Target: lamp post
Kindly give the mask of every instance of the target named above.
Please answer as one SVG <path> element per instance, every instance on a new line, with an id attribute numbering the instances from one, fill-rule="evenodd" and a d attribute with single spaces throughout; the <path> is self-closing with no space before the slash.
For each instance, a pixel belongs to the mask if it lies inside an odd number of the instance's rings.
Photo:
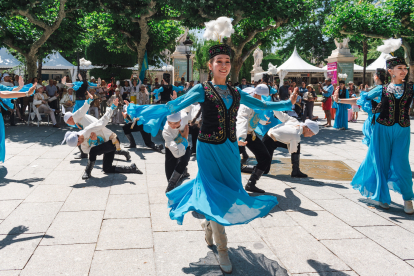
<path id="1" fill-rule="evenodd" d="M 189 71 L 190 73 L 189 66 L 189 62 L 191 55 L 191 47 L 193 43 L 193 42 L 188 35 L 186 39 L 183 43 L 185 46 L 185 51 L 187 59 L 187 82 L 189 82 L 190 81 L 189 76 Z"/>

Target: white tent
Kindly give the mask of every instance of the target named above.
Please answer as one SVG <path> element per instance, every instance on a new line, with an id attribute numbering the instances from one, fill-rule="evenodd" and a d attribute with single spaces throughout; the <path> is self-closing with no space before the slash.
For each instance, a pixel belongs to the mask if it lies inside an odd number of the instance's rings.
<path id="1" fill-rule="evenodd" d="M 287 61 L 277 68 L 278 69 L 277 71 L 280 79 L 280 83 L 283 83 L 283 80 L 289 72 L 302 72 L 306 73 L 311 72 L 315 72 L 322 73 L 327 71 L 323 69 L 312 65 L 307 63 L 300 57 L 295 47 L 294 51 L 290 57 Z"/>
<path id="2" fill-rule="evenodd" d="M 20 61 L 19 61 L 14 57 L 10 54 L 6 48 L 0 48 L 0 69 L 7 69 L 15 67 L 21 65 Z M 15 73 L 17 73 L 16 71 Z"/>
<path id="3" fill-rule="evenodd" d="M 378 68 L 386 69 L 386 59 L 389 55 L 390 54 L 381 53 L 381 54 L 373 63 L 368 66 L 367 65 L 367 69 L 369 69 L 374 71 Z"/>
<path id="4" fill-rule="evenodd" d="M 63 58 L 59 52 L 52 52 L 54 53 L 48 55 L 44 60 L 42 67 L 42 69 L 49 70 L 47 69 L 56 70 L 69 70 L 71 74 L 72 78 L 72 81 L 75 82 L 76 80 L 77 70 L 77 66 L 75 66 L 69 62 L 64 58 Z"/>

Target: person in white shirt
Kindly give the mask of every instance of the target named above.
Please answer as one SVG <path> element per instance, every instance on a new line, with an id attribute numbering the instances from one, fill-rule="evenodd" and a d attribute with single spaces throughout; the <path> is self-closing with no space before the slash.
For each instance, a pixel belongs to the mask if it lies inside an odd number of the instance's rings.
<path id="1" fill-rule="evenodd" d="M 274 111 L 275 116 L 283 123 L 270 129 L 262 140 L 271 156 L 273 156 L 274 150 L 279 147 L 286 148 L 291 154 L 292 170 L 291 177 L 307 178 L 308 176 L 300 171 L 299 165 L 300 161 L 300 148 L 301 134 L 305 137 L 311 137 L 315 135 L 319 132 L 319 124 L 308 119 L 303 123 L 301 123 L 296 119 L 282 112 Z M 270 169 L 271 163 L 269 163 L 265 173 L 268 173 Z"/>
<path id="2" fill-rule="evenodd" d="M 73 110 L 73 107 L 75 103 L 76 99 L 75 98 L 75 94 L 72 92 L 74 91 L 73 88 L 68 88 L 67 91 L 67 93 L 64 93 L 61 100 L 60 99 L 60 104 L 64 106 L 65 110 L 65 111 L 70 112 Z"/>
<path id="3" fill-rule="evenodd" d="M 130 100 L 131 102 L 136 104 L 137 102 L 137 96 L 140 90 L 140 88 L 142 84 L 142 82 L 138 76 L 139 83 L 137 83 L 137 79 L 133 77 L 135 76 L 133 75 L 131 75 L 130 84 Z M 132 84 L 131 82 L 132 80 Z"/>
<path id="4" fill-rule="evenodd" d="M 238 140 L 238 145 L 241 147 L 245 146 L 250 149 L 255 156 L 257 162 L 257 166 L 242 166 L 242 172 L 247 172 L 252 173 L 248 182 L 245 186 L 245 190 L 252 192 L 263 193 L 265 191 L 256 187 L 257 182 L 263 174 L 268 165 L 271 161 L 271 156 L 262 142 L 257 136 L 255 130 L 259 123 L 265 125 L 268 123 L 263 114 L 250 108 L 245 105 L 241 104 L 237 116 L 236 133 Z M 261 96 L 269 96 L 269 90 L 268 86 L 264 84 L 260 84 L 254 88 L 245 88 L 243 91 L 248 93 L 257 99 L 261 100 Z"/>
<path id="5" fill-rule="evenodd" d="M 111 118 L 113 110 L 117 108 L 118 103 L 118 99 L 115 99 L 110 109 L 105 114 L 103 117 L 91 124 L 83 130 L 79 132 L 73 132 L 69 131 L 65 133 L 65 138 L 62 144 L 66 141 L 69 146 L 73 147 L 80 146 L 85 153 L 89 153 L 89 159 L 82 179 L 87 179 L 91 177 L 91 172 L 94 166 L 97 156 L 103 154 L 103 163 L 102 168 L 105 173 L 134 173 L 143 174 L 134 163 L 129 166 L 116 166 L 112 165 L 116 151 L 120 151 L 120 143 L 117 135 L 106 127 L 106 126 Z"/>
<path id="6" fill-rule="evenodd" d="M 123 100 L 127 100 L 131 91 L 131 87 L 130 82 L 129 80 L 125 80 L 124 82 L 124 86 L 121 87 L 120 92 L 121 95 Z"/>
<path id="7" fill-rule="evenodd" d="M 162 134 L 165 141 L 165 146 L 166 150 L 165 157 L 165 169 L 168 185 L 165 193 L 167 193 L 177 187 L 179 180 L 190 176 L 187 172 L 187 166 L 191 156 L 191 152 L 188 141 L 189 128 L 188 123 L 188 116 L 185 111 L 181 111 L 167 116 L 167 121 L 164 127 Z"/>

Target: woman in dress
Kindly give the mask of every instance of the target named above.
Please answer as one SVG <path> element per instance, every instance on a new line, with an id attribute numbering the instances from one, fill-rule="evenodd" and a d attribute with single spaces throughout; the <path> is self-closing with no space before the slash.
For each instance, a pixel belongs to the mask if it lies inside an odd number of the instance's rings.
<path id="1" fill-rule="evenodd" d="M 344 130 L 348 129 L 348 110 L 350 107 L 350 105 L 342 103 L 343 102 L 339 103 L 334 102 L 332 107 L 336 109 L 336 111 L 335 120 L 333 128 L 338 129 Z M 349 98 L 349 93 L 347 89 L 345 87 L 345 81 L 339 81 L 339 85 L 336 89 L 337 92 L 338 90 L 339 98 L 341 99 L 345 99 Z"/>
<path id="2" fill-rule="evenodd" d="M 5 110 L 9 110 L 13 111 L 14 106 L 11 100 L 23 97 L 27 97 L 32 96 L 34 92 L 37 85 L 37 83 L 25 85 L 21 76 L 19 78 L 19 86 L 15 87 L 4 86 L 0 84 L 0 104 Z M 5 152 L 6 154 L 5 145 L 5 135 L 4 120 L 0 111 L 0 163 L 5 162 Z M 21 90 L 23 92 L 17 92 Z"/>
<path id="3" fill-rule="evenodd" d="M 372 120 L 373 127 L 367 155 L 365 159 L 360 166 L 351 183 L 353 188 L 360 191 L 362 195 L 379 202 L 380 207 L 388 210 L 391 199 L 389 189 L 402 194 L 404 202 L 404 211 L 408 214 L 413 214 L 414 212 L 412 201 L 414 197 L 413 190 L 412 174 L 409 162 L 410 134 L 410 128 L 409 107 L 412 101 L 413 95 L 413 85 L 406 82 L 404 80 L 408 73 L 407 66 L 404 59 L 398 57 L 387 60 L 387 71 L 392 81 L 387 85 L 380 85 L 366 94 L 366 100 L 373 100 L 377 98 L 380 100 L 373 112 L 374 114 Z"/>
<path id="4" fill-rule="evenodd" d="M 212 81 L 197 85 L 184 95 L 164 105 L 139 106 L 131 104 L 128 107 L 128 113 L 133 117 L 139 117 L 138 124 L 144 124 L 144 130 L 156 136 L 167 115 L 175 113 L 196 102 L 200 103 L 203 116 L 203 121 L 198 138 L 197 149 L 198 173 L 196 178 L 174 189 L 167 194 L 170 211 L 170 218 L 177 221 L 181 226 L 186 212 L 194 211 L 205 216 L 206 220 L 202 224 L 205 234 L 205 240 L 209 246 L 213 245 L 213 235 L 218 249 L 220 268 L 226 273 L 231 273 L 232 267 L 227 250 L 227 239 L 224 226 L 228 226 L 248 223 L 256 218 L 265 216 L 278 203 L 275 197 L 266 195 L 252 198 L 243 188 L 240 168 L 240 158 L 236 136 L 236 116 L 241 103 L 253 109 L 273 110 L 286 111 L 291 109 L 292 104 L 296 102 L 297 92 L 293 93 L 290 100 L 278 102 L 263 102 L 254 98 L 241 90 L 226 85 L 226 78 L 231 68 L 230 54 L 232 49 L 224 43 L 210 47 L 209 52 L 210 61 L 208 65 L 214 76 Z"/>

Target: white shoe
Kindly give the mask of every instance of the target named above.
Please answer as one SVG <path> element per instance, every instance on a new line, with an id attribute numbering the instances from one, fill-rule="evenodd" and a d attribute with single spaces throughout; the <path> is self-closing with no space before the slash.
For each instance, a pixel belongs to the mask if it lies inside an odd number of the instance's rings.
<path id="1" fill-rule="evenodd" d="M 211 226 L 209 221 L 205 220 L 200 224 L 205 232 L 205 240 L 208 246 L 213 246 L 213 234 Z"/>
<path id="2" fill-rule="evenodd" d="M 218 251 L 219 258 L 219 262 L 221 270 L 225 273 L 229 274 L 232 273 L 232 265 L 230 259 L 229 260 L 228 250 L 224 250 L 226 251 Z"/>
<path id="3" fill-rule="evenodd" d="M 404 201 L 404 212 L 408 214 L 413 214 L 414 212 L 413 204 L 412 200 L 407 200 L 409 201 Z"/>
<path id="4" fill-rule="evenodd" d="M 384 209 L 389 209 L 390 208 L 389 204 L 385 203 L 379 202 L 379 206 Z"/>

